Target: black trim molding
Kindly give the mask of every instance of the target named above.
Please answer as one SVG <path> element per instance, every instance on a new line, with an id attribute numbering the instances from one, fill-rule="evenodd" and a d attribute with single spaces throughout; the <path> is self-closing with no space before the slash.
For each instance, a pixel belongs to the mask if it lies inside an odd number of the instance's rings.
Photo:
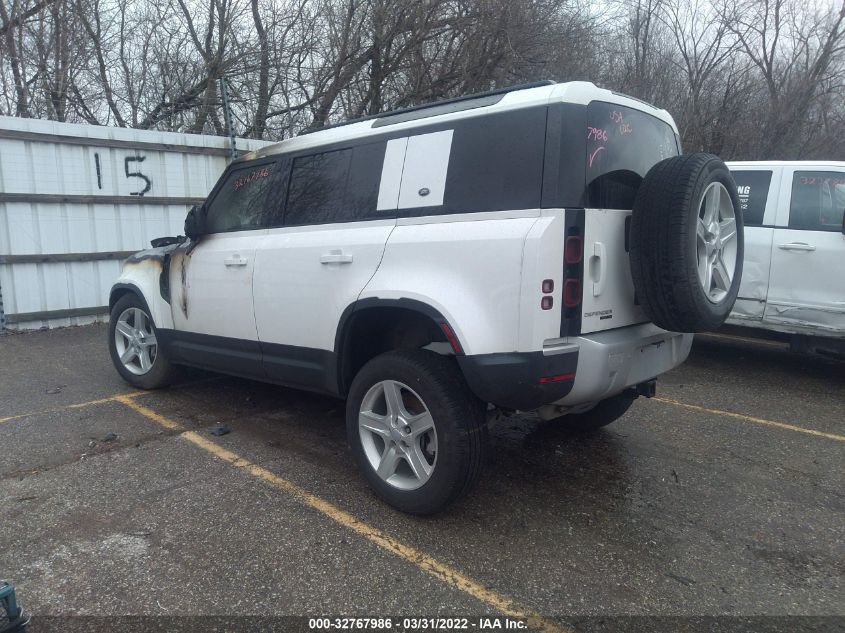
<path id="1" fill-rule="evenodd" d="M 243 377 L 267 380 L 263 369 L 260 343 L 254 341 L 162 328 L 157 328 L 157 339 L 168 359 L 175 363 L 206 369 Z"/>
<path id="2" fill-rule="evenodd" d="M 482 401 L 507 409 L 530 411 L 563 398 L 571 391 L 578 362 L 578 350 L 546 356 L 543 352 L 499 353 L 456 357 L 470 388 Z M 539 378 L 568 375 L 572 375 L 571 379 L 542 383 Z"/>

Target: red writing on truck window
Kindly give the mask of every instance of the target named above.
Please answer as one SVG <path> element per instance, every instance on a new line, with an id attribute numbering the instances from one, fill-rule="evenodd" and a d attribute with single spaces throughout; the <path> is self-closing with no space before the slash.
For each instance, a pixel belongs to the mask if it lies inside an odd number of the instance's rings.
<path id="1" fill-rule="evenodd" d="M 269 171 L 267 167 L 254 170 L 249 174 L 239 178 L 234 181 L 234 189 L 237 191 L 257 180 L 264 178 L 269 176 Z"/>
<path id="2" fill-rule="evenodd" d="M 800 185 L 818 185 L 827 184 L 835 186 L 841 185 L 845 185 L 845 178 L 817 177 L 800 177 Z"/>

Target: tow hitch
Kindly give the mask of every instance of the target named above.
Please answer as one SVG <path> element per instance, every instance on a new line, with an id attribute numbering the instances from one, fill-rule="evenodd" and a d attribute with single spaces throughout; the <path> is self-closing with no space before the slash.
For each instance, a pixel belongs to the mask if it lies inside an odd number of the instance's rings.
<path id="1" fill-rule="evenodd" d="M 656 394 L 656 379 L 652 379 L 638 384 L 627 389 L 626 392 L 634 398 L 641 396 L 648 398 L 653 398 Z"/>

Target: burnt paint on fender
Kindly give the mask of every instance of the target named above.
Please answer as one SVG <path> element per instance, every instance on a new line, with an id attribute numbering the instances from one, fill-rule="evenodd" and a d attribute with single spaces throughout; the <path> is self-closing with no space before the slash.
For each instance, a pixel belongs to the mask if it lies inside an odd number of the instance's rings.
<path id="1" fill-rule="evenodd" d="M 171 303 L 171 270 L 175 262 L 180 275 L 179 279 L 181 291 L 179 302 L 183 314 L 187 317 L 187 294 L 186 273 L 189 245 L 184 242 L 180 244 L 171 244 L 138 252 L 126 259 L 125 265 L 132 266 L 153 266 L 159 275 L 159 291 L 162 298 L 169 304 Z"/>

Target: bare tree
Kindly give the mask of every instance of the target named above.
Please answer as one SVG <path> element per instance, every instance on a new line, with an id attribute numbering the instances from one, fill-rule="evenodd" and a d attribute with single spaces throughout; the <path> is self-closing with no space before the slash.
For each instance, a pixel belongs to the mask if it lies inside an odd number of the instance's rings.
<path id="1" fill-rule="evenodd" d="M 808 126 L 809 120 L 806 115 L 812 112 L 826 95 L 825 88 L 840 85 L 836 78 L 843 76 L 842 57 L 845 47 L 845 5 L 838 9 L 792 0 L 746 0 L 733 6 L 724 14 L 725 24 L 736 37 L 739 45 L 758 73 L 766 89 L 768 100 L 764 127 L 761 131 L 757 154 L 766 157 L 796 157 L 796 149 L 802 146 L 802 137 L 811 131 Z"/>
<path id="2" fill-rule="evenodd" d="M 581 0 L 167 0 L 5 0 L 0 3 L 0 113 L 141 128 L 224 134 L 219 78 L 227 78 L 235 132 L 257 138 L 280 139 L 333 122 L 447 97 L 543 78 L 589 80 L 665 107 L 676 117 L 686 149 L 715 151 L 729 158 L 845 157 L 845 5 L 824 0 L 614 0 L 599 4 Z"/>

